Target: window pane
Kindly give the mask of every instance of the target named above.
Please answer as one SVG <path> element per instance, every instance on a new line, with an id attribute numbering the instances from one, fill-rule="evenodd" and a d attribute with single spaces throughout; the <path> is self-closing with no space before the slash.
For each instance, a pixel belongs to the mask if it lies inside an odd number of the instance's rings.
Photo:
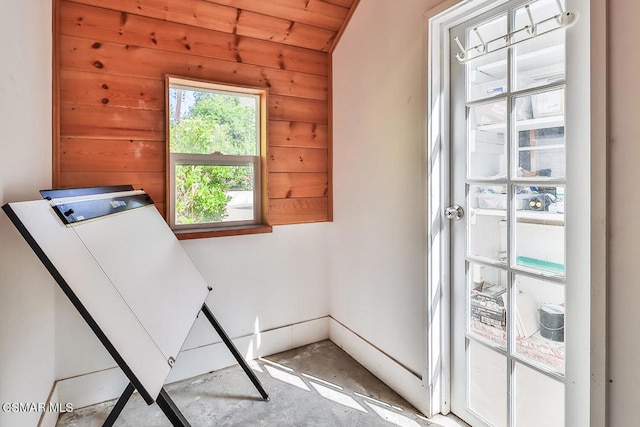
<path id="1" fill-rule="evenodd" d="M 565 269 L 564 218 L 564 200 L 565 188 L 560 186 L 545 187 L 541 186 L 515 186 L 516 217 L 515 238 L 515 264 L 519 268 L 545 276 L 563 277 Z"/>
<path id="2" fill-rule="evenodd" d="M 533 20 L 537 25 L 536 34 L 540 34 L 559 27 L 559 23 L 555 19 L 551 19 L 558 15 L 561 11 L 558 7 L 558 0 L 536 0 L 528 3 L 529 9 Z M 527 14 L 525 6 L 515 9 L 515 28 L 519 29 L 531 24 Z M 518 34 L 517 41 L 531 37 L 530 33 L 522 32 Z M 564 0 L 559 0 L 564 10 L 567 8 Z"/>
<path id="3" fill-rule="evenodd" d="M 515 352 L 521 357 L 532 363 L 561 374 L 564 374 L 565 348 L 564 322 L 565 318 L 565 298 L 564 285 L 540 279 L 536 279 L 522 275 L 516 275 L 514 280 L 515 286 L 515 295 L 516 333 Z"/>
<path id="4" fill-rule="evenodd" d="M 205 165 L 176 165 L 175 172 L 175 221 L 176 225 L 254 220 L 254 169 L 252 165 L 235 166 Z"/>
<path id="5" fill-rule="evenodd" d="M 469 409 L 494 426 L 501 427 L 507 426 L 507 367 L 508 362 L 505 356 L 471 340 L 468 344 L 469 376 Z"/>
<path id="6" fill-rule="evenodd" d="M 476 27 L 467 30 L 467 41 L 466 45 L 469 61 L 467 65 L 467 101 L 487 98 L 505 93 L 507 89 L 507 50 L 503 49 L 484 55 L 485 50 L 491 52 L 505 46 L 504 38 L 500 37 L 507 32 L 507 17 L 504 15 Z"/>
<path id="7" fill-rule="evenodd" d="M 204 154 L 218 153 L 228 155 L 258 155 L 258 128 L 257 123 L 259 100 L 258 96 L 208 90 L 194 89 L 172 86 L 169 91 L 170 123 L 170 149 L 172 153 Z"/>
<path id="8" fill-rule="evenodd" d="M 564 178 L 566 174 L 564 116 L 564 89 L 562 89 L 516 98 L 517 163 L 515 173 L 517 178 L 533 179 L 538 180 L 547 178 Z"/>
<path id="9" fill-rule="evenodd" d="M 506 299 L 507 271 L 500 269 L 473 263 L 469 263 L 470 282 L 469 299 L 469 332 L 475 335 L 500 346 L 506 349 L 506 339 L 507 311 L 508 305 Z"/>
<path id="10" fill-rule="evenodd" d="M 469 256 L 492 262 L 506 263 L 507 253 L 507 185 L 469 185 L 469 205 L 467 246 Z"/>
<path id="11" fill-rule="evenodd" d="M 515 64 L 516 77 L 515 82 L 516 90 L 519 90 L 536 87 L 563 80 L 565 76 L 564 47 L 564 32 L 557 31 L 540 36 L 517 45 L 515 49 Z"/>
<path id="12" fill-rule="evenodd" d="M 528 26 L 528 30 L 518 32 L 514 41 L 522 42 L 515 47 L 515 89 L 520 90 L 539 86 L 565 79 L 565 31 L 552 31 L 548 33 L 543 33 L 559 28 L 559 23 L 553 17 L 560 13 L 556 0 L 538 0 L 527 5 L 535 26 L 535 32 L 531 28 L 531 21 L 525 7 L 517 8 L 515 14 L 515 29 L 521 29 Z"/>
<path id="13" fill-rule="evenodd" d="M 564 427 L 564 407 L 565 395 L 564 384 L 537 372 L 521 364 L 516 364 L 515 373 L 515 382 L 516 400 L 515 410 L 516 426 L 521 427 Z"/>
<path id="14" fill-rule="evenodd" d="M 506 136 L 507 104 L 505 100 L 469 107 L 468 158 L 468 178 L 479 178 L 494 179 L 506 177 Z"/>
<path id="15" fill-rule="evenodd" d="M 474 60 L 467 64 L 468 70 L 468 100 L 471 101 L 493 97 L 507 92 L 507 78 L 506 74 L 507 68 L 507 50 L 503 49 L 496 52 L 491 53 Z"/>

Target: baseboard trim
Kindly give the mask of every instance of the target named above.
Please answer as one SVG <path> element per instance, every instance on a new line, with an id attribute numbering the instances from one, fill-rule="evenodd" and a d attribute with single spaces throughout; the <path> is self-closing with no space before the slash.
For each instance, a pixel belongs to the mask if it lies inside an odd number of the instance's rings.
<path id="1" fill-rule="evenodd" d="M 234 343 L 242 355 L 249 360 L 270 355 L 320 341 L 329 339 L 329 316 L 276 328 L 255 334 L 232 339 Z M 54 385 L 59 402 L 72 402 L 74 410 L 117 398 L 121 395 L 128 382 L 126 377 L 118 367 L 108 369 L 59 380 Z M 223 343 L 219 341 L 214 343 L 180 352 L 175 365 L 167 379 L 167 383 L 171 383 L 235 365 L 236 361 Z M 42 424 L 42 427 L 56 426 L 52 424 Z"/>
<path id="2" fill-rule="evenodd" d="M 428 389 L 423 383 L 422 379 L 348 328 L 331 317 L 327 316 L 233 339 L 234 343 L 240 352 L 249 360 L 266 356 L 324 340 L 329 339 L 424 414 L 429 416 L 429 398 Z M 59 380 L 54 383 L 49 399 L 52 402 L 72 403 L 74 410 L 117 398 L 122 392 L 129 381 L 118 367 L 108 369 Z M 222 341 L 208 345 L 182 351 L 167 380 L 170 383 L 193 377 L 234 365 L 235 361 Z M 41 419 L 38 427 L 54 427 L 58 417 L 58 413 L 46 413 Z"/>
<path id="3" fill-rule="evenodd" d="M 59 417 L 59 413 L 54 411 L 44 410 L 40 418 L 37 427 L 55 427 Z M 54 380 L 54 383 L 49 395 L 45 404 L 47 408 L 51 408 L 56 405 L 60 403 L 58 395 L 58 382 Z"/>
<path id="4" fill-rule="evenodd" d="M 431 416 L 430 410 L 428 389 L 420 378 L 393 359 L 341 323 L 330 317 L 329 324 L 329 339 L 357 361 L 379 379 L 386 384 L 426 416 Z"/>

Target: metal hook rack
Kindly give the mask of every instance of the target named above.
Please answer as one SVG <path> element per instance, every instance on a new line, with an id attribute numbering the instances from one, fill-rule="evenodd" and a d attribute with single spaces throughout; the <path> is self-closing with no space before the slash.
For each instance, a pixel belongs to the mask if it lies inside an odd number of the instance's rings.
<path id="1" fill-rule="evenodd" d="M 558 29 L 566 27 L 574 23 L 577 17 L 576 12 L 568 12 L 564 10 L 560 0 L 555 0 L 560 13 L 538 22 L 534 22 L 530 9 L 530 5 L 524 6 L 530 23 L 519 29 L 485 42 L 477 28 L 472 28 L 480 42 L 480 43 L 465 50 L 463 44 L 457 36 L 454 39 L 460 51 L 454 55 L 459 63 L 463 64 L 469 61 L 520 43 L 527 40 L 549 33 Z M 540 32 L 537 31 L 541 24 L 545 24 L 555 20 L 556 27 Z M 500 40 L 504 40 L 504 45 L 493 49 L 488 48 L 490 45 Z M 526 33 L 529 36 L 516 41 L 515 36 L 522 33 Z M 474 51 L 478 52 L 475 56 L 469 54 Z"/>

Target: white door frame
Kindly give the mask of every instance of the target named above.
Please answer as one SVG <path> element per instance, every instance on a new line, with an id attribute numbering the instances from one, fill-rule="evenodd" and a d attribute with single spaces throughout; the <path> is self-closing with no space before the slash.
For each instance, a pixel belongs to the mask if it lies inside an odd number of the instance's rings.
<path id="1" fill-rule="evenodd" d="M 566 0 L 566 9 L 577 13 L 578 19 L 566 32 L 567 51 L 571 53 L 567 60 L 566 123 L 573 130 L 567 136 L 567 184 L 572 187 L 567 196 L 566 233 L 567 269 L 566 299 L 567 303 L 565 407 L 566 426 L 606 426 L 606 292 L 607 130 L 606 37 L 607 1 L 587 0 Z M 451 312 L 449 260 L 450 246 L 450 224 L 442 216 L 443 209 L 449 205 L 449 140 L 449 29 L 473 15 L 501 5 L 508 0 L 446 0 L 425 13 L 425 44 L 427 50 L 424 79 L 426 83 L 426 166 L 428 254 L 427 267 L 427 374 L 425 379 L 429 392 L 431 414 L 450 413 L 450 320 Z M 587 123 L 591 126 L 576 126 L 571 123 Z M 570 184 L 575 182 L 588 183 L 582 186 Z M 587 234 L 591 239 L 578 238 Z M 588 43 L 588 48 L 579 48 Z"/>

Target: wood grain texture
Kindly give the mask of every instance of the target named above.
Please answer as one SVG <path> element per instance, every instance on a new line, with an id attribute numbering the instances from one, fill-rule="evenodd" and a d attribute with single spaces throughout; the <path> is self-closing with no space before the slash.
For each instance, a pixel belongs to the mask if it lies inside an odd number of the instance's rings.
<path id="1" fill-rule="evenodd" d="M 78 3 L 119 11 L 129 14 L 151 17 L 169 22 L 176 22 L 206 29 L 232 33 L 236 24 L 237 10 L 233 8 L 201 0 L 110 0 L 106 2 L 102 0 L 77 0 Z"/>
<path id="2" fill-rule="evenodd" d="M 326 101 L 328 97 L 328 81 L 326 77 L 221 60 L 186 54 L 164 51 L 131 45 L 108 42 L 99 42 L 89 39 L 63 35 L 60 40 L 62 55 L 61 68 L 81 71 L 162 80 L 165 74 L 170 74 L 232 84 L 269 88 L 270 93 Z"/>
<path id="3" fill-rule="evenodd" d="M 328 75 L 327 55 L 321 52 L 240 36 L 233 34 L 208 30 L 183 24 L 167 22 L 152 18 L 79 4 L 61 0 L 60 28 L 62 34 L 91 39 L 150 48 L 162 51 L 181 53 L 223 60 L 324 76 Z"/>
<path id="4" fill-rule="evenodd" d="M 256 225 L 224 228 L 215 230 L 198 231 L 188 232 L 177 232 L 175 233 L 178 240 L 185 240 L 215 237 L 221 237 L 268 233 L 272 233 L 272 227 L 268 225 L 259 224 L 261 225 Z"/>
<path id="5" fill-rule="evenodd" d="M 280 121 L 271 121 L 269 124 L 269 143 L 271 147 L 293 147 L 316 148 L 327 148 L 328 144 L 328 126 L 324 124 L 308 123 Z"/>
<path id="6" fill-rule="evenodd" d="M 150 17 L 170 22 L 174 22 L 221 32 L 260 39 L 320 51 L 327 51 L 338 30 L 331 30 L 291 20 L 284 17 L 270 16 L 205 0 L 130 0 L 111 0 L 107 3 L 100 0 L 77 0 L 77 2 L 103 8 L 107 8 L 131 14 Z"/>
<path id="7" fill-rule="evenodd" d="M 313 123 L 317 123 L 325 125 L 328 123 L 328 103 L 316 100 L 283 96 L 277 96 L 273 95 L 269 97 L 269 116 L 271 120 Z"/>
<path id="8" fill-rule="evenodd" d="M 328 157 L 326 149 L 305 148 L 281 147 L 270 147 L 267 157 L 267 165 L 269 172 L 326 172 L 328 165 Z"/>
<path id="9" fill-rule="evenodd" d="M 60 131 L 62 137 L 91 138 L 103 139 L 109 137 L 115 139 L 132 139 L 157 141 L 164 140 L 164 111 L 129 109 L 104 106 L 92 106 L 76 104 L 61 104 Z"/>
<path id="10" fill-rule="evenodd" d="M 328 51 L 331 57 L 342 36 L 352 17 L 356 10 L 360 0 L 354 0 L 350 7 L 349 11 L 345 18 L 342 26 L 336 34 Z"/>
<path id="11" fill-rule="evenodd" d="M 331 220 L 331 178 L 330 105 L 330 51 L 351 15 L 354 0 L 103 0 L 54 0 L 54 159 L 54 185 L 60 187 L 131 184 L 148 192 L 164 215 L 166 198 L 165 75 L 172 75 L 234 85 L 258 87 L 269 90 L 267 147 L 264 160 L 267 215 L 270 225 Z"/>
<path id="12" fill-rule="evenodd" d="M 352 9 L 354 4 L 356 0 L 323 0 L 327 3 L 328 3 L 340 6 L 347 8 Z"/>
<path id="13" fill-rule="evenodd" d="M 316 197 L 312 198 L 296 198 L 270 199 L 269 206 L 269 215 L 270 225 L 280 225 L 297 223 L 320 222 L 328 220 L 327 205 L 327 197 Z"/>
<path id="14" fill-rule="evenodd" d="M 60 73 L 60 102 L 67 104 L 118 107 L 136 109 L 145 109 L 163 111 L 165 102 L 163 81 L 157 80 L 69 70 L 64 68 Z"/>
<path id="15" fill-rule="evenodd" d="M 273 199 L 286 198 L 315 197 L 323 197 L 327 196 L 328 190 L 328 182 L 326 173 L 270 173 L 268 185 L 269 198 Z"/>
<path id="16" fill-rule="evenodd" d="M 251 0 L 207 0 L 214 3 L 221 4 L 269 16 L 276 17 L 306 24 L 316 27 L 337 31 L 341 28 L 349 9 L 346 7 L 320 0 L 263 0 L 259 1 Z"/>
<path id="17" fill-rule="evenodd" d="M 117 140 L 72 138 L 61 138 L 61 155 L 60 159 L 62 169 L 69 172 L 94 171 L 98 172 L 147 171 L 164 172 L 165 166 L 164 156 L 165 150 L 165 141 Z"/>
<path id="18" fill-rule="evenodd" d="M 327 30 L 292 21 L 267 16 L 247 11 L 241 11 L 238 15 L 237 23 L 234 34 L 292 45 L 320 51 L 327 52 L 337 34 L 335 31 Z"/>

